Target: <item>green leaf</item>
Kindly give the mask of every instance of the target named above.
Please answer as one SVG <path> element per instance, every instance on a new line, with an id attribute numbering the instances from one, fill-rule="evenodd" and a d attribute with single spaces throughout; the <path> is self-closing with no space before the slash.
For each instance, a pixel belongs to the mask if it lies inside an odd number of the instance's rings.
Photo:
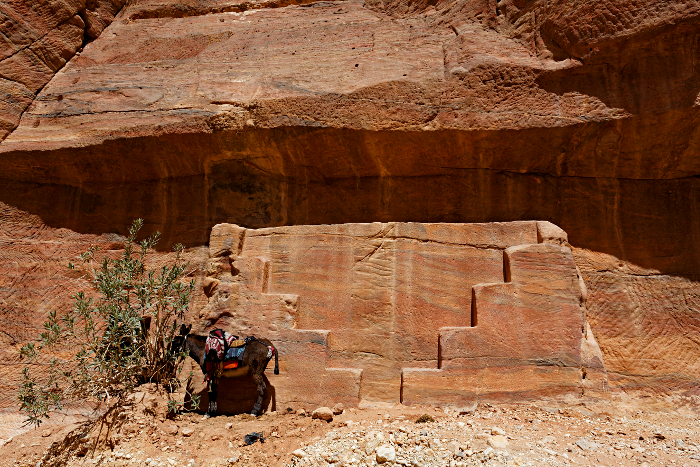
<path id="1" fill-rule="evenodd" d="M 183 319 L 194 288 L 194 280 L 187 285 L 182 282 L 187 266 L 180 262 L 179 256 L 185 249 L 180 245 L 175 245 L 176 257 L 174 264 L 156 269 L 148 269 L 146 259 L 161 238 L 158 232 L 136 244 L 136 239 L 144 221 L 139 219 L 132 224 L 121 257 L 114 259 L 106 255 L 97 258 L 98 250 L 94 245 L 79 257 L 85 263 L 96 261 L 100 265 L 94 270 L 93 291 L 89 294 L 82 291 L 73 295 L 73 309 L 59 317 L 56 311 L 50 311 L 44 324 L 39 347 L 30 342 L 21 348 L 20 355 L 29 360 L 38 360 L 42 349 L 57 346 L 74 349 L 74 358 L 68 363 L 49 354 L 49 371 L 38 380 L 25 367 L 19 393 L 22 410 L 29 422 L 38 426 L 51 410 L 61 410 L 65 400 L 94 399 L 122 395 L 145 382 L 156 382 L 171 390 L 178 386 L 177 373 L 186 354 L 182 351 L 171 351 L 170 346 L 176 331 L 176 319 Z M 140 319 L 146 316 L 152 316 L 150 332 L 147 337 L 143 334 Z"/>

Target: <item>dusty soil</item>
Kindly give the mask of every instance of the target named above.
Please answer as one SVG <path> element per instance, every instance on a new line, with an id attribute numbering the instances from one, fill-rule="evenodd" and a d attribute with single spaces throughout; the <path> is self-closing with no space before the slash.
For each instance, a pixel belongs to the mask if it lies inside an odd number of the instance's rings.
<path id="1" fill-rule="evenodd" d="M 248 415 L 205 417 L 198 414 L 182 414 L 169 421 L 164 415 L 164 400 L 157 394 L 144 390 L 90 429 L 77 423 L 37 428 L 14 437 L 0 448 L 0 466 L 67 465 L 71 467 L 100 465 L 165 467 L 180 466 L 368 466 L 380 465 L 439 466 L 506 465 L 687 466 L 700 465 L 700 414 L 697 400 L 682 397 L 644 398 L 618 394 L 606 399 L 572 398 L 511 404 L 486 403 L 455 408 L 390 405 L 347 409 L 328 422 L 313 418 L 303 410 L 292 407 L 255 418 Z M 266 442 L 246 445 L 243 438 L 250 432 L 262 432 Z M 429 415 L 434 421 L 414 423 L 422 415 Z"/>

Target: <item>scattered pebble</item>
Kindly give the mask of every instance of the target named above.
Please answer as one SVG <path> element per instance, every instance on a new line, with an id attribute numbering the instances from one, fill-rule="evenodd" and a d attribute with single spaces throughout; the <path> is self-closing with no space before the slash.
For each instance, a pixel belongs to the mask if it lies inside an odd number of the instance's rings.
<path id="1" fill-rule="evenodd" d="M 488 437 L 487 441 L 488 445 L 495 449 L 504 449 L 509 445 L 508 441 L 506 437 L 502 435 L 496 435 Z"/>
<path id="2" fill-rule="evenodd" d="M 394 447 L 390 445 L 379 446 L 376 450 L 376 459 L 378 463 L 393 462 L 396 460 L 396 452 Z"/>
<path id="3" fill-rule="evenodd" d="M 343 413 L 344 411 L 344 407 L 342 403 L 337 403 L 332 409 L 333 415 L 339 415 Z"/>

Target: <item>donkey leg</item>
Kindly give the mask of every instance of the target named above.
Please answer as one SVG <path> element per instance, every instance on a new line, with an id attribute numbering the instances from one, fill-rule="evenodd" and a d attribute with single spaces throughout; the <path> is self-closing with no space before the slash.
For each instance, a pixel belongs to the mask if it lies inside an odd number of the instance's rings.
<path id="1" fill-rule="evenodd" d="M 209 394 L 210 400 L 209 415 L 213 416 L 217 413 L 218 409 L 217 401 L 218 397 L 218 379 L 213 379 L 211 383 L 211 391 Z"/>
<path id="2" fill-rule="evenodd" d="M 207 411 L 205 415 L 208 415 L 211 411 L 211 403 L 212 399 L 211 394 L 211 381 L 207 381 L 207 390 L 208 402 L 208 406 Z"/>
<path id="3" fill-rule="evenodd" d="M 207 410 L 204 416 L 204 420 L 205 419 L 209 418 L 211 412 L 212 406 L 212 396 L 211 381 L 207 381 L 207 387 L 208 405 Z"/>
<path id="4" fill-rule="evenodd" d="M 207 413 L 206 411 L 205 417 L 214 416 L 217 411 L 217 404 L 216 402 L 218 394 L 218 382 L 213 379 L 207 382 L 208 396 L 209 401 L 208 406 Z"/>
<path id="5" fill-rule="evenodd" d="M 252 415 L 256 416 L 260 415 L 264 394 L 266 387 L 264 380 L 264 373 L 263 375 L 264 368 L 256 369 L 253 374 L 253 378 L 256 385 L 258 396 L 252 412 Z"/>

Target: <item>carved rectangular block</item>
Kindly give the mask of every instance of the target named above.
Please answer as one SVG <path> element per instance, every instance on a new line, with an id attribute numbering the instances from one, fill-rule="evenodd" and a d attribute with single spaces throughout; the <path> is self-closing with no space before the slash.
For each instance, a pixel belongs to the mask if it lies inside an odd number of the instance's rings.
<path id="1" fill-rule="evenodd" d="M 209 246 L 210 257 L 214 258 L 224 256 L 233 255 L 237 255 L 242 244 L 242 240 L 246 229 L 233 224 L 217 224 L 212 229 L 210 237 Z"/>
<path id="2" fill-rule="evenodd" d="M 398 402 L 408 394 L 436 394 L 437 400 L 457 399 L 472 395 L 541 394 L 582 388 L 581 357 L 585 318 L 580 280 L 569 249 L 558 244 L 516 243 L 537 241 L 539 229 L 536 221 L 486 224 L 448 224 L 384 223 L 286 227 L 246 230 L 230 272 L 217 275 L 221 283 L 208 305 L 206 329 L 220 326 L 233 331 L 256 333 L 279 341 L 282 375 L 275 379 L 285 400 L 323 400 L 328 367 L 337 369 L 339 394 L 355 394 L 356 400 Z M 238 230 L 219 225 L 212 246 Z M 503 385 L 493 371 L 502 371 L 518 380 Z M 311 335 L 298 334 L 306 329 L 322 329 L 313 345 Z"/>
<path id="3" fill-rule="evenodd" d="M 465 368 L 444 370 L 432 369 L 404 369 L 402 375 L 403 380 L 402 403 L 407 405 L 420 403 L 459 404 L 467 400 L 479 398 L 491 400 L 502 400 L 523 399 L 545 396 L 549 397 L 570 393 L 580 393 L 581 381 L 581 372 L 579 368 L 570 368 L 554 366 L 493 366 L 481 368 Z"/>
<path id="4" fill-rule="evenodd" d="M 397 238 L 409 238 L 429 242 L 493 249 L 504 249 L 514 245 L 538 243 L 537 224 L 533 221 L 518 221 L 514 222 L 474 223 L 470 224 L 458 223 L 395 223 L 396 227 L 390 231 L 388 235 Z"/>

